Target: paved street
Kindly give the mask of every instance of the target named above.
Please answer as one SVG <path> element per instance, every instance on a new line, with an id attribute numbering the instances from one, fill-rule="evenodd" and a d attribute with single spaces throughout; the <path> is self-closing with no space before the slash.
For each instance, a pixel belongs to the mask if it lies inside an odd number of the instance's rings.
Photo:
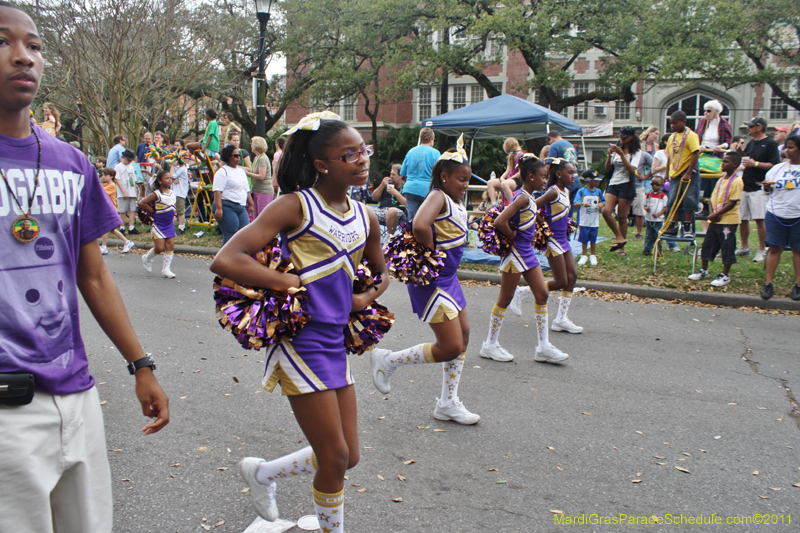
<path id="1" fill-rule="evenodd" d="M 719 517 L 773 514 L 785 523 L 767 530 L 798 531 L 800 484 L 800 368 L 798 318 L 668 304 L 611 303 L 587 297 L 576 297 L 569 316 L 585 329 L 583 334 L 550 333 L 552 342 L 571 355 L 566 365 L 553 366 L 532 362 L 536 339 L 532 298 L 526 299 L 522 318 L 508 314 L 499 340 L 517 359 L 501 364 L 477 356 L 498 287 L 465 287 L 472 334 L 459 394 L 467 407 L 483 418 L 474 428 L 435 420 L 431 414 L 442 383 L 440 365 L 416 365 L 398 369 L 388 398 L 376 392 L 369 375 L 369 357 L 352 356 L 359 407 L 361 460 L 346 483 L 346 531 L 361 533 L 421 532 L 678 531 L 751 531 L 764 526 L 622 525 L 567 526 L 553 521 L 583 515 L 644 517 L 673 515 Z M 127 533 L 203 532 L 203 524 L 214 531 L 241 533 L 255 518 L 234 465 L 244 456 L 275 458 L 306 445 L 285 398 L 261 390 L 264 352 L 245 351 L 215 321 L 208 259 L 175 257 L 176 281 L 160 278 L 160 257 L 150 275 L 143 270 L 139 256 L 106 256 L 145 351 L 155 354 L 158 378 L 171 398 L 172 423 L 160 433 L 145 437 L 140 430 L 145 423 L 122 359 L 83 306 L 83 331 L 91 366 L 103 401 L 115 504 L 115 531 Z M 412 314 L 405 287 L 395 281 L 381 300 L 396 314 L 396 324 L 381 346 L 396 349 L 434 340 L 431 330 Z M 278 485 L 278 503 L 282 517 L 291 520 L 313 513 L 310 479 L 291 479 Z M 551 320 L 557 308 L 551 297 Z"/>

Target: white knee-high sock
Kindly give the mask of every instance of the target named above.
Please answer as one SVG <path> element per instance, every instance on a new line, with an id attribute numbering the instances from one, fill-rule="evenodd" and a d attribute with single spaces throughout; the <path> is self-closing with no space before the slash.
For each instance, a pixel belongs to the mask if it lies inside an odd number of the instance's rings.
<path id="1" fill-rule="evenodd" d="M 515 288 L 516 296 L 517 296 L 521 298 L 524 298 L 533 293 L 529 286 L 519 286 Z"/>
<path id="2" fill-rule="evenodd" d="M 562 290 L 558 308 L 557 315 L 555 320 L 559 320 L 566 319 L 568 311 L 572 298 L 573 293 L 570 291 Z"/>
<path id="3" fill-rule="evenodd" d="M 387 353 L 384 359 L 385 364 L 390 368 L 396 368 L 403 365 L 412 364 L 432 363 L 435 362 L 432 355 L 432 343 L 424 343 L 399 351 Z"/>
<path id="4" fill-rule="evenodd" d="M 310 446 L 298 451 L 272 461 L 265 461 L 259 464 L 258 468 L 255 475 L 257 482 L 264 484 L 268 484 L 273 481 L 293 476 L 315 474 L 317 467 L 316 458 Z"/>
<path id="5" fill-rule="evenodd" d="M 502 308 L 495 304 L 491 312 L 489 332 L 487 336 L 486 345 L 492 345 L 497 344 L 506 309 Z"/>
<path id="6" fill-rule="evenodd" d="M 314 503 L 321 532 L 328 533 L 344 533 L 343 523 L 344 489 L 332 494 L 320 492 L 315 488 L 313 488 Z"/>
<path id="7" fill-rule="evenodd" d="M 155 248 L 151 248 L 145 255 L 145 259 L 148 261 L 152 261 L 155 256 L 154 249 Z"/>
<path id="8" fill-rule="evenodd" d="M 172 261 L 174 256 L 174 252 L 172 251 L 165 251 L 162 270 L 166 271 L 166 270 L 170 269 Z"/>
<path id="9" fill-rule="evenodd" d="M 548 309 L 547 304 L 539 305 L 541 304 L 535 304 L 534 310 L 538 339 L 538 346 L 541 348 L 547 347 L 549 344 L 548 319 Z"/>
<path id="10" fill-rule="evenodd" d="M 462 373 L 465 361 L 465 352 L 462 352 L 456 359 L 442 363 L 443 373 L 442 392 L 440 402 L 441 405 L 448 405 L 458 400 L 458 387 Z"/>

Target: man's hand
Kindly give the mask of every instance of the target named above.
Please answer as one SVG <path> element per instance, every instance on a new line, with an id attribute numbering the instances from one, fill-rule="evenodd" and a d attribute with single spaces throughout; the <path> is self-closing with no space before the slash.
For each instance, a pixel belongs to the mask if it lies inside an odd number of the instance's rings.
<path id="1" fill-rule="evenodd" d="M 755 167 L 756 162 L 754 159 L 750 158 L 748 160 L 743 163 L 743 166 L 748 168 Z"/>
<path id="2" fill-rule="evenodd" d="M 159 431 L 165 427 L 170 421 L 169 410 L 169 399 L 159 384 L 150 368 L 142 368 L 136 372 L 136 394 L 142 406 L 142 411 L 145 416 L 156 419 L 147 425 L 141 430 L 146 434 L 151 434 Z"/>

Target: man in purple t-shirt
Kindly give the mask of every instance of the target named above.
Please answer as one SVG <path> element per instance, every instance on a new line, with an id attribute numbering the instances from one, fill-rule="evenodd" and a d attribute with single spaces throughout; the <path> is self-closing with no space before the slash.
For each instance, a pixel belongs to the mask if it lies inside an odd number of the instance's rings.
<path id="1" fill-rule="evenodd" d="M 80 332 L 77 291 L 126 360 L 135 376 L 135 390 L 145 415 L 155 419 L 142 430 L 147 434 L 161 430 L 169 421 L 168 398 L 154 377 L 152 360 L 145 356 L 132 328 L 118 290 L 102 258 L 96 239 L 119 225 L 120 220 L 87 158 L 68 144 L 61 142 L 30 122 L 30 106 L 37 93 L 43 71 L 42 44 L 32 19 L 17 7 L 0 0 L 0 185 L 0 264 L 0 399 L 0 475 L 5 489 L 0 490 L 0 531 L 31 532 L 63 531 L 70 532 L 110 532 L 112 528 L 111 482 L 101 408 L 94 378 L 89 374 L 87 356 Z"/>

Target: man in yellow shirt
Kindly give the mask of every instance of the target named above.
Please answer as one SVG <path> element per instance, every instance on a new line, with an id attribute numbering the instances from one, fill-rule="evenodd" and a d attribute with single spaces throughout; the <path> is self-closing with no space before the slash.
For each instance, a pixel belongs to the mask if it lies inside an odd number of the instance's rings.
<path id="1" fill-rule="evenodd" d="M 708 220 L 710 224 L 704 240 L 701 252 L 702 269 L 688 277 L 690 280 L 697 281 L 709 278 L 708 264 L 715 259 L 717 253 L 722 252 L 723 271 L 710 284 L 715 287 L 723 287 L 730 282 L 729 272 L 731 265 L 736 263 L 736 230 L 741 221 L 738 206 L 745 186 L 738 170 L 742 158 L 738 152 L 730 151 L 725 154 L 722 163 L 722 169 L 725 174 L 717 183 L 711 195 Z"/>
<path id="2" fill-rule="evenodd" d="M 699 136 L 686 126 L 686 114 L 679 109 L 670 116 L 671 126 L 674 132 L 669 138 L 666 149 L 668 174 L 670 181 L 670 187 L 667 213 L 671 212 L 672 207 L 678 197 L 686 191 L 678 211 L 683 210 L 684 215 L 683 232 L 685 237 L 693 237 L 694 233 L 692 218 L 698 206 L 699 200 L 699 172 L 698 163 L 700 144 Z M 677 211 L 673 219 L 676 223 L 679 219 Z"/>

